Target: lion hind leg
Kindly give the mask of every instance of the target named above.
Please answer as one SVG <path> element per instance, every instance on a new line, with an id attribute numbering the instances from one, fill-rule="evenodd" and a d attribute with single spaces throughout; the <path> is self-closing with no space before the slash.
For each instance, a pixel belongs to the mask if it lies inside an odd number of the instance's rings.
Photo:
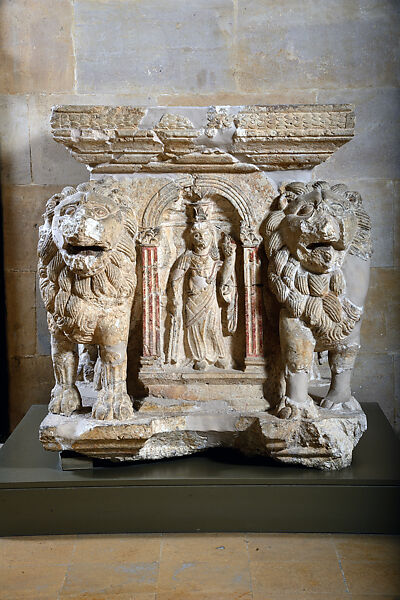
<path id="1" fill-rule="evenodd" d="M 54 372 L 56 383 L 51 392 L 51 399 L 49 405 L 49 411 L 55 414 L 61 414 L 69 417 L 73 412 L 82 406 L 80 394 L 75 384 L 76 380 L 78 364 L 78 355 L 76 351 L 76 344 L 68 340 L 65 335 L 60 332 L 56 332 L 51 335 L 51 349 Z"/>
<path id="2" fill-rule="evenodd" d="M 354 365 L 359 349 L 359 343 L 353 343 L 344 345 L 335 350 L 328 353 L 329 364 L 331 369 L 331 384 L 327 395 L 321 403 L 321 407 L 337 411 L 355 411 L 360 410 L 360 405 L 352 395 L 351 388 L 351 381 Z"/>
<path id="3" fill-rule="evenodd" d="M 280 316 L 280 339 L 286 387 L 285 394 L 275 412 L 281 418 L 294 418 L 300 416 L 313 416 L 315 412 L 314 404 L 308 393 L 308 385 L 313 363 L 313 355 L 315 347 L 315 340 L 309 328 L 304 325 L 299 319 L 291 316 L 286 309 L 282 309 Z"/>

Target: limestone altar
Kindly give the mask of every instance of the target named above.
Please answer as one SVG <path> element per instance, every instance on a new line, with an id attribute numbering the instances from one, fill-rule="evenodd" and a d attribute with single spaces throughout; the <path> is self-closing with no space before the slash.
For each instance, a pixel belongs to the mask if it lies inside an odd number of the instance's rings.
<path id="1" fill-rule="evenodd" d="M 325 160 L 354 135 L 354 113 L 350 105 L 301 105 L 293 106 L 156 107 L 55 106 L 51 120 L 54 138 L 69 148 L 75 158 L 89 166 L 90 181 L 64 189 L 47 201 L 38 247 L 40 288 L 48 316 L 55 380 L 47 416 L 40 426 L 40 438 L 46 450 L 72 450 L 89 456 L 122 461 L 180 456 L 219 446 L 230 447 L 251 455 L 265 455 L 281 462 L 336 470 L 351 464 L 352 452 L 367 425 L 364 413 L 351 392 L 351 374 L 360 344 L 360 328 L 368 282 L 370 249 L 370 223 L 359 194 L 336 182 L 313 181 L 311 168 Z M 331 379 L 326 391 L 318 372 L 318 357 L 327 352 Z"/>

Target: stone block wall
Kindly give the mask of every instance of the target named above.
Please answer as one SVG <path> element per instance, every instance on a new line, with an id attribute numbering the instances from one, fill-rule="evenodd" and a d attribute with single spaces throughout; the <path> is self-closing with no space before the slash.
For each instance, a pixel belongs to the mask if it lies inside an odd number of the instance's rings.
<path id="1" fill-rule="evenodd" d="M 65 186 L 88 180 L 88 171 L 52 140 L 49 123 L 51 106 L 58 104 L 210 105 L 222 104 L 355 103 L 357 136 L 324 164 L 315 168 L 313 178 L 341 181 L 360 191 L 373 223 L 374 254 L 371 284 L 363 329 L 363 347 L 356 366 L 353 388 L 359 401 L 378 401 L 393 425 L 400 427 L 400 381 L 398 375 L 400 341 L 399 292 L 399 230 L 400 152 L 398 118 L 399 112 L 399 54 L 396 49 L 399 34 L 400 6 L 396 0 L 230 0 L 5 0 L 0 7 L 0 35 L 2 45 L 0 84 L 1 168 L 4 230 L 10 420 L 13 428 L 33 403 L 47 403 L 53 380 L 43 311 L 36 293 L 36 240 L 46 198 Z"/>

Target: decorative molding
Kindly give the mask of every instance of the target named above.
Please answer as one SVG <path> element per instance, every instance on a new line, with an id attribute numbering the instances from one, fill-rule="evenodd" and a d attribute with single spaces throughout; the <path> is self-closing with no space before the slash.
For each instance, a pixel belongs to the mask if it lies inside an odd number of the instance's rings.
<path id="1" fill-rule="evenodd" d="M 204 108 L 198 107 L 169 107 L 160 118 L 160 108 L 150 108 L 127 106 L 55 106 L 52 113 L 51 124 L 54 139 L 67 147 L 78 161 L 84 163 L 93 173 L 171 173 L 175 172 L 196 173 L 243 173 L 247 172 L 311 168 L 325 161 L 336 150 L 354 136 L 354 114 L 352 105 L 330 105 L 292 105 L 235 107 L 225 106 Z"/>

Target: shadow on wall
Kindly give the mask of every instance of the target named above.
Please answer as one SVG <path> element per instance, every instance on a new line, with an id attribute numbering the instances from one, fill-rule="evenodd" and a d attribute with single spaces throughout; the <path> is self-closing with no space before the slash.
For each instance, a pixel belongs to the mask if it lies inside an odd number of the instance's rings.
<path id="1" fill-rule="evenodd" d="M 0 274 L 0 296 L 1 300 L 0 321 L 0 376 L 2 383 L 2 392 L 0 395 L 0 443 L 4 442 L 9 432 L 8 401 L 8 361 L 7 350 L 6 327 L 6 313 L 5 292 L 4 263 L 4 249 L 3 218 L 3 210 L 2 193 L 0 187 L 0 221 L 1 225 L 0 234 L 0 263 L 2 267 Z"/>

